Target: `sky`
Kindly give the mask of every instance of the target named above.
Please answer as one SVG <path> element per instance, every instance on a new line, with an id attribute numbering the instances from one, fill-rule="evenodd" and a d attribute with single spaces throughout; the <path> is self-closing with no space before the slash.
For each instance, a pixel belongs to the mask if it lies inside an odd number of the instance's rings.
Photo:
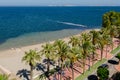
<path id="1" fill-rule="evenodd" d="M 120 6 L 120 0 L 0 0 L 0 6 L 54 6 L 52 5 L 57 6 Z"/>

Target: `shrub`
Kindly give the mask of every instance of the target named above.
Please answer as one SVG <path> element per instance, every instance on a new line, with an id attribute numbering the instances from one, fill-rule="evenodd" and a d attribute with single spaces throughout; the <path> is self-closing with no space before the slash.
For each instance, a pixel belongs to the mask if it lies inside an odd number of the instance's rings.
<path id="1" fill-rule="evenodd" d="M 97 76 L 98 76 L 100 80 L 103 80 L 108 79 L 109 75 L 109 70 L 106 68 L 98 68 L 97 72 Z"/>

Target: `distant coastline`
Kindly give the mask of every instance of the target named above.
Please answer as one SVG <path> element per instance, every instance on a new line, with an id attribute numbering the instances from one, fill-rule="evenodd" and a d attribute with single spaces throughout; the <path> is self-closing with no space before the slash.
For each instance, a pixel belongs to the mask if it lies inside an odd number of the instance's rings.
<path id="1" fill-rule="evenodd" d="M 103 6 L 90 5 L 89 6 L 87 5 L 88 6 L 80 5 L 37 5 L 39 6 L 33 5 L 34 6 L 30 5 L 26 6 L 20 5 L 22 6 L 13 5 L 15 6 L 11 5 L 5 5 L 1 6 L 0 4 L 0 7 L 120 7 L 120 6 L 113 5 Z"/>

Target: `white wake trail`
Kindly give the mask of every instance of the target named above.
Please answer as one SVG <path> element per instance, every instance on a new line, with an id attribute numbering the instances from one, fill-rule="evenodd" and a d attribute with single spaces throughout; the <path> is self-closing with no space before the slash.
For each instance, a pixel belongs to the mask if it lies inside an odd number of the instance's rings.
<path id="1" fill-rule="evenodd" d="M 57 23 L 66 24 L 67 25 L 76 26 L 83 27 L 87 27 L 87 26 L 79 24 L 72 23 L 68 22 L 65 22 L 57 21 Z"/>

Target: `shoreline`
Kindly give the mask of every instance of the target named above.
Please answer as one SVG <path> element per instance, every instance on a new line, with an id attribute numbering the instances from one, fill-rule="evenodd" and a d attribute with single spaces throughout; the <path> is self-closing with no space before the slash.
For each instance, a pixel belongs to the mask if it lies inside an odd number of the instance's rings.
<path id="1" fill-rule="evenodd" d="M 0 49 L 0 53 L 2 51 L 9 50 L 13 49 L 24 48 L 32 46 L 44 44 L 48 42 L 54 42 L 56 40 L 60 39 L 65 40 L 63 39 L 70 38 L 72 36 L 77 36 L 78 34 L 78 36 L 82 33 L 87 31 L 94 30 L 99 30 L 99 28 L 94 28 L 96 29 L 87 29 L 80 32 L 81 33 L 74 34 L 73 35 L 61 38 L 55 39 L 48 41 L 39 42 L 34 44 L 23 45 L 24 46 L 20 45 L 22 46 L 18 46 L 9 48 L 6 48 Z"/>
<path id="2" fill-rule="evenodd" d="M 21 60 L 24 55 L 25 51 L 29 51 L 31 49 L 39 51 L 43 48 L 40 47 L 48 42 L 51 43 L 53 43 L 55 40 L 51 41 L 49 41 L 42 43 L 33 45 L 25 46 L 18 48 L 13 48 L 5 50 L 0 51 L 0 65 L 6 69 L 10 72 L 14 74 L 15 76 L 19 70 L 25 69 L 29 70 L 29 66 L 27 65 L 23 62 Z M 101 29 L 88 29 L 83 31 L 82 31 L 78 34 L 72 36 L 80 36 L 82 33 L 91 31 L 92 30 L 97 30 L 97 31 Z M 68 42 L 71 36 L 67 37 L 61 39 L 64 40 L 66 42 Z M 36 72 L 35 75 L 39 73 L 40 72 Z"/>
<path id="3" fill-rule="evenodd" d="M 81 32 L 85 30 L 77 29 L 64 29 L 62 30 L 55 31 L 41 32 L 34 32 L 18 36 L 19 37 L 11 38 L 7 39 L 6 41 L 0 44 L 0 51 L 9 50 L 7 49 L 15 48 L 19 48 L 27 46 L 35 45 L 43 43 L 50 41 L 53 41 L 58 39 L 62 39 L 70 36 L 79 34 Z"/>

